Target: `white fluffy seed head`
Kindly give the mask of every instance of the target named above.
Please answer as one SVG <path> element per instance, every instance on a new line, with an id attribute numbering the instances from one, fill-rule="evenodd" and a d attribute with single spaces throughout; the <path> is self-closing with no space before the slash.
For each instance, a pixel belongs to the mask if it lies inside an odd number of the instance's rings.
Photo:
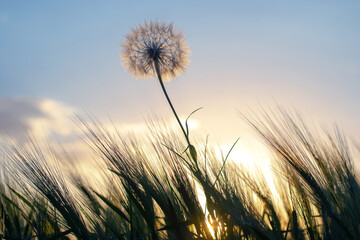
<path id="1" fill-rule="evenodd" d="M 123 60 L 123 64 L 126 69 L 137 78 L 144 79 L 156 77 L 156 72 L 154 62 L 157 61 L 160 69 L 162 79 L 165 81 L 169 81 L 184 71 L 189 63 L 190 50 L 187 46 L 185 39 L 181 32 L 174 28 L 172 24 L 167 24 L 164 22 L 146 22 L 143 24 L 132 29 L 128 34 L 122 46 L 122 52 L 121 56 Z"/>

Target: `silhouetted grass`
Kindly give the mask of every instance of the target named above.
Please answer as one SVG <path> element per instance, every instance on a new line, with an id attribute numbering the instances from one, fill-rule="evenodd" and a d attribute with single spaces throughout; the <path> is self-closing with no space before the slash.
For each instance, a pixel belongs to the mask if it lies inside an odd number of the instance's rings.
<path id="1" fill-rule="evenodd" d="M 261 171 L 250 172 L 241 165 L 229 160 L 232 154 L 227 154 L 221 160 L 209 144 L 196 144 L 197 158 L 185 149 L 190 145 L 183 140 L 182 134 L 165 127 L 161 129 L 150 123 L 151 134 L 147 136 L 147 141 L 140 140 L 145 135 L 129 137 L 111 133 L 96 122 L 82 122 L 86 140 L 94 151 L 100 155 L 107 167 L 105 180 L 107 189 L 99 189 L 87 183 L 84 176 L 74 176 L 71 183 L 77 190 L 71 191 L 60 171 L 35 143 L 29 148 L 18 145 L 7 149 L 8 155 L 12 162 L 8 171 L 16 173 L 9 180 L 1 182 L 1 224 L 2 238 L 7 239 L 168 239 L 357 239 L 360 234 L 360 189 L 356 171 L 353 166 L 355 160 L 344 137 L 337 128 L 333 133 L 325 130 L 309 129 L 299 117 L 294 117 L 283 111 L 275 115 L 265 114 L 255 117 L 247 116 L 248 121 L 273 152 L 274 181 L 276 185 L 275 193 Z"/>

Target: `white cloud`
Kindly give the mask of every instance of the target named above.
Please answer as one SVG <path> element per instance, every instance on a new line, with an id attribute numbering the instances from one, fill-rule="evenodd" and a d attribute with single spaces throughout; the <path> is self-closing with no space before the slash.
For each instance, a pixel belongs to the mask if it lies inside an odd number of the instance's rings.
<path id="1" fill-rule="evenodd" d="M 3 151 L 12 154 L 12 147 L 17 148 L 17 144 L 21 144 L 19 150 L 23 147 L 26 149 L 32 149 L 35 144 L 50 163 L 54 160 L 53 155 L 55 152 L 56 158 L 63 168 L 67 164 L 72 167 L 64 168 L 64 173 L 68 173 L 80 166 L 84 168 L 94 163 L 91 160 L 93 156 L 89 154 L 88 147 L 84 144 L 79 136 L 81 130 L 73 120 L 76 109 L 64 103 L 50 99 L 18 98 L 11 97 L 0 99 L 0 153 Z"/>
<path id="2" fill-rule="evenodd" d="M 40 101 L 38 105 L 39 109 L 46 116 L 30 119 L 28 124 L 33 132 L 38 132 L 44 130 L 46 132 L 58 134 L 64 136 L 72 134 L 74 130 L 75 125 L 71 119 L 75 112 L 75 109 L 65 104 L 49 99 L 45 99 Z"/>
<path id="3" fill-rule="evenodd" d="M 71 119 L 71 117 L 74 113 L 75 109 L 65 104 L 49 99 L 10 98 L 7 98 L 5 99 L 0 99 L 0 135 L 5 135 L 13 137 L 18 137 L 27 133 L 36 136 L 44 133 L 48 134 L 67 135 L 73 133 L 74 128 L 74 124 Z"/>

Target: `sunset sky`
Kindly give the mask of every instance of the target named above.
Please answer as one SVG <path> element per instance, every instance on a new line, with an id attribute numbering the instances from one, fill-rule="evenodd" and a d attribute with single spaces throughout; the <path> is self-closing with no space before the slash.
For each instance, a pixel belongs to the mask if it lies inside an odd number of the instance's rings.
<path id="1" fill-rule="evenodd" d="M 360 1 L 201 1 L 20 1 L 0 0 L 0 135 L 17 135 L 27 131 L 42 131 L 62 137 L 69 143 L 74 138 L 73 114 L 92 113 L 98 120 L 105 121 L 110 117 L 117 124 L 136 128 L 144 125 L 147 118 L 155 115 L 174 120 L 156 79 L 137 80 L 123 68 L 120 57 L 121 45 L 126 35 L 133 27 L 150 20 L 172 22 L 185 36 L 191 51 L 191 62 L 184 74 L 165 85 L 178 112 L 183 119 L 196 108 L 204 108 L 192 118 L 197 128 L 205 134 L 209 133 L 214 139 L 228 143 L 246 135 L 243 121 L 238 113 L 270 105 L 279 105 L 296 110 L 316 121 L 332 124 L 336 121 L 351 137 L 360 140 Z"/>

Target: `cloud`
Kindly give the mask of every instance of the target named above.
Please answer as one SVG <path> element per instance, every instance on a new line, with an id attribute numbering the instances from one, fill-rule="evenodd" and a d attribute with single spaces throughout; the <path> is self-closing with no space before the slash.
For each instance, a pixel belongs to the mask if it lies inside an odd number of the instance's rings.
<path id="1" fill-rule="evenodd" d="M 45 113 L 41 111 L 39 101 L 35 100 L 30 100 L 11 98 L 9 99 L 4 99 L 0 100 L 0 134 L 5 134 L 9 135 L 16 134 L 20 132 L 29 131 L 30 127 L 29 124 L 29 120 L 36 118 L 46 117 Z"/>
<path id="2" fill-rule="evenodd" d="M 18 98 L 11 97 L 0 99 L 0 154 L 4 153 L 10 156 L 14 153 L 13 149 L 17 149 L 21 152 L 25 150 L 32 152 L 34 148 L 39 150 L 49 164 L 58 164 L 64 170 L 64 174 L 68 174 L 78 168 L 90 169 L 94 163 L 91 158 L 95 157 L 89 153 L 88 148 L 82 141 L 79 135 L 81 131 L 77 125 L 73 120 L 76 109 L 64 103 L 50 99 Z M 0 163 L 4 160 L 11 164 L 8 158 L 0 159 Z"/>
<path id="3" fill-rule="evenodd" d="M 75 112 L 74 108 L 60 102 L 49 99 L 11 98 L 4 99 L 0 99 L 0 135 L 17 136 L 29 133 L 36 136 L 41 132 L 53 134 L 67 135 L 73 132 L 71 117 Z"/>

